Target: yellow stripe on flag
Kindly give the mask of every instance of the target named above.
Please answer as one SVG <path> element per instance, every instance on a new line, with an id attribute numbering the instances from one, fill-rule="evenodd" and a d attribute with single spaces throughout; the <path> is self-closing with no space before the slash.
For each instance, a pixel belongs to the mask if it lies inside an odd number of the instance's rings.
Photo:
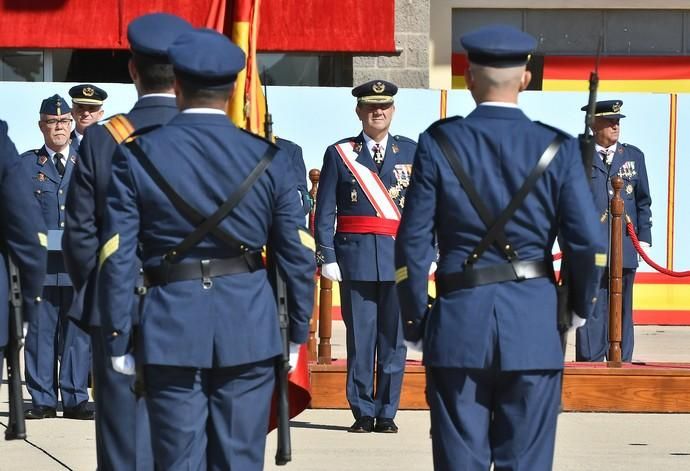
<path id="1" fill-rule="evenodd" d="M 633 303 L 634 309 L 641 310 L 656 310 L 660 311 L 669 310 L 690 310 L 690 291 L 687 284 L 651 284 L 635 283 L 633 294 Z"/>
<path id="2" fill-rule="evenodd" d="M 679 79 L 677 80 L 600 80 L 598 91 L 601 92 L 613 91 L 620 92 L 644 92 L 667 93 L 681 93 L 690 92 L 690 80 Z M 561 80 L 545 79 L 542 83 L 542 90 L 549 91 L 587 91 L 590 83 L 586 80 Z"/>

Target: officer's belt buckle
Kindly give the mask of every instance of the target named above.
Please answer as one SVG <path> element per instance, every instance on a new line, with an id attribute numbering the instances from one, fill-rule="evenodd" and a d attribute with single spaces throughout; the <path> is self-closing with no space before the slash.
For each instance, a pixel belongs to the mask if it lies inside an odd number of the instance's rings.
<path id="1" fill-rule="evenodd" d="M 209 289 L 213 286 L 213 282 L 211 278 L 210 267 L 211 269 L 211 260 L 207 259 L 202 259 L 204 260 L 200 260 L 200 264 L 202 277 L 202 283 L 203 289 Z"/>
<path id="2" fill-rule="evenodd" d="M 515 278 L 518 282 L 527 279 L 527 272 L 526 268 L 524 264 L 517 260 L 511 260 L 510 263 L 515 274 Z"/>

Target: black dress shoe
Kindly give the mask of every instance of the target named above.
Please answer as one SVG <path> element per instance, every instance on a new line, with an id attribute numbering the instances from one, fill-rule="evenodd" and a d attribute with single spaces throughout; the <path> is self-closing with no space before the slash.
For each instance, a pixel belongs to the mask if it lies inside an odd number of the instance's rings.
<path id="1" fill-rule="evenodd" d="M 93 420 L 95 416 L 95 413 L 93 409 L 88 408 L 88 401 L 84 401 L 73 408 L 63 408 L 63 418 L 73 419 L 80 420 Z"/>
<path id="2" fill-rule="evenodd" d="M 352 426 L 348 430 L 348 432 L 353 433 L 371 433 L 374 428 L 374 418 L 369 416 L 362 416 L 356 420 Z"/>
<path id="3" fill-rule="evenodd" d="M 56 409 L 51 407 L 45 406 L 36 406 L 25 411 L 25 419 L 33 419 L 56 418 Z"/>
<path id="4" fill-rule="evenodd" d="M 393 419 L 389 418 L 376 418 L 376 424 L 374 428 L 374 432 L 381 433 L 398 433 L 398 428 L 395 423 Z"/>

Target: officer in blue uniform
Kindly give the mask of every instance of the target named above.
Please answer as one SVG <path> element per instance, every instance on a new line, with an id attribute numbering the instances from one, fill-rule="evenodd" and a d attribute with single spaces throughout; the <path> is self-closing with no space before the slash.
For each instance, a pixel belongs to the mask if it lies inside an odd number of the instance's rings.
<path id="1" fill-rule="evenodd" d="M 363 131 L 357 136 L 343 139 L 328 147 L 325 153 L 317 196 L 315 221 L 317 245 L 317 259 L 321 266 L 321 276 L 340 282 L 341 308 L 346 327 L 347 357 L 347 374 L 346 395 L 355 420 L 349 431 L 359 433 L 371 432 L 396 433 L 397 429 L 394 419 L 398 408 L 406 356 L 400 323 L 399 305 L 394 283 L 394 240 L 412 170 L 415 142 L 403 136 L 388 134 L 395 108 L 393 96 L 398 92 L 395 84 L 382 80 L 374 80 L 355 87 L 351 92 L 357 99 L 356 113 L 362 122 Z"/>
<path id="2" fill-rule="evenodd" d="M 45 144 L 40 148 L 22 154 L 22 163 L 31 176 L 30 184 L 42 210 L 43 219 L 49 231 L 48 237 L 49 247 L 47 274 L 44 283 L 44 294 L 39 313 L 30 322 L 27 335 L 25 354 L 27 387 L 32 398 L 33 407 L 26 411 L 26 419 L 42 419 L 56 416 L 58 384 L 63 406 L 63 417 L 77 419 L 93 419 L 93 412 L 88 405 L 87 381 L 90 363 L 90 344 L 88 335 L 80 329 L 67 317 L 74 297 L 70 280 L 64 266 L 60 245 L 60 238 L 65 225 L 65 205 L 67 191 L 72 172 L 78 161 L 76 148 L 70 144 L 69 136 L 72 119 L 68 103 L 57 94 L 43 100 L 40 109 L 39 127 L 44 137 Z M 60 356 L 59 383 L 55 373 L 58 356 Z"/>
<path id="3" fill-rule="evenodd" d="M 104 102 L 108 95 L 106 91 L 101 88 L 91 84 L 82 84 L 71 87 L 68 93 L 72 99 L 72 108 L 71 112 L 75 122 L 75 127 L 70 136 L 73 142 L 73 146 L 78 149 L 80 145 L 87 127 L 96 123 L 102 119 L 104 112 L 102 108 Z"/>
<path id="4" fill-rule="evenodd" d="M 306 175 L 306 169 L 304 161 L 302 148 L 297 144 L 284 138 L 276 137 L 275 144 L 286 152 L 289 157 L 292 172 L 296 181 L 299 198 L 302 204 L 305 217 L 310 212 L 312 205 L 312 200 L 307 188 Z"/>
<path id="5" fill-rule="evenodd" d="M 423 349 L 427 378 L 427 398 L 430 406 L 434 467 L 439 470 L 475 470 L 500 469 L 551 470 L 563 363 L 556 313 L 557 302 L 550 251 L 558 233 L 565 252 L 576 265 L 572 293 L 573 320 L 579 325 L 591 312 L 596 288 L 606 255 L 576 140 L 557 129 L 530 120 L 517 106 L 518 93 L 526 88 L 532 75 L 525 66 L 537 43 L 532 36 L 506 25 L 487 26 L 461 37 L 470 62 L 464 77 L 477 106 L 465 119 L 455 117 L 439 121 L 420 136 L 412 178 L 396 244 L 396 277 L 406 339 Z M 539 162 L 556 155 L 505 225 L 498 218 Z M 440 258 L 436 278 L 438 296 L 430 309 L 427 305 L 427 263 L 423 256 L 437 235 Z M 461 184 L 443 149 L 458 154 L 452 157 L 465 183 Z"/>
<path id="6" fill-rule="evenodd" d="M 93 379 L 96 392 L 96 434 L 98 469 L 103 471 L 126 469 L 148 470 L 154 468 L 145 401 L 133 395 L 134 377 L 115 372 L 105 351 L 105 339 L 95 297 L 97 264 L 102 230 L 107 187 L 112 171 L 112 159 L 118 143 L 129 136 L 128 122 L 132 130 L 168 123 L 178 112 L 173 88 L 174 76 L 167 54 L 167 49 L 180 34 L 193 29 L 190 24 L 177 16 L 161 13 L 142 15 L 128 24 L 128 39 L 131 49 L 130 74 L 139 98 L 130 113 L 112 118 L 106 125 L 98 125 L 87 128 L 80 150 L 80 163 L 74 171 L 67 196 L 66 227 L 63 239 L 63 249 L 66 266 L 76 290 L 82 293 L 84 306 L 77 322 L 90 332 L 93 351 Z M 134 317 L 133 322 L 138 324 L 137 311 L 135 307 L 131 313 Z M 122 134 L 114 127 L 122 124 Z"/>
<path id="7" fill-rule="evenodd" d="M 625 204 L 624 212 L 632 222 L 641 245 L 647 248 L 651 247 L 652 237 L 651 197 L 645 163 L 644 155 L 640 149 L 632 145 L 619 142 L 620 130 L 620 119 L 626 117 L 621 113 L 622 99 L 596 102 L 594 123 L 592 131 L 595 139 L 595 154 L 592 160 L 592 174 L 591 185 L 602 231 L 608 235 L 610 218 L 609 209 L 609 202 L 613 195 L 611 180 L 616 175 L 620 176 L 624 182 L 621 194 Z M 603 361 L 608 351 L 609 307 L 609 277 L 607 269 L 602 278 L 596 308 L 590 320 L 585 327 L 578 329 L 576 341 L 576 360 L 581 361 Z M 623 244 L 622 313 L 622 360 L 626 362 L 632 361 L 634 342 L 633 303 L 633 285 L 638 262 L 637 253 L 626 230 L 624 230 Z"/>
<path id="8" fill-rule="evenodd" d="M 4 349 L 9 340 L 9 308 L 10 300 L 8 296 L 9 276 L 7 268 L 8 257 L 11 256 L 19 268 L 25 318 L 24 323 L 28 322 L 35 316 L 42 299 L 43 282 L 45 277 L 47 256 L 47 232 L 38 203 L 32 194 L 31 187 L 25 183 L 31 178 L 20 161 L 16 148 L 8 136 L 8 125 L 0 119 L 0 217 L 2 221 L 0 232 L 0 286 L 4 287 L 0 292 L 0 359 L 3 359 Z M 4 370 L 0 367 L 0 380 Z"/>
<path id="9" fill-rule="evenodd" d="M 147 292 L 141 304 L 140 345 L 148 408 L 156 467 L 164 470 L 209 469 L 262 470 L 274 376 L 276 356 L 282 351 L 275 298 L 261 259 L 262 246 L 272 246 L 287 283 L 291 350 L 307 340 L 313 300 L 314 241 L 303 225 L 303 215 L 293 180 L 284 178 L 290 171 L 286 155 L 271 143 L 233 126 L 224 111 L 237 74 L 244 68 L 244 54 L 224 36 L 210 30 L 197 30 L 180 35 L 168 50 L 176 77 L 175 89 L 181 113 L 164 126 L 144 134 L 116 151 L 105 213 L 102 250 L 99 257 L 98 302 L 113 367 L 122 373 L 132 373 L 131 341 L 132 320 L 127 306 L 133 306 L 137 250 L 141 255 Z M 230 213 L 206 227 L 202 222 L 213 215 L 237 190 L 253 169 L 268 165 Z"/>

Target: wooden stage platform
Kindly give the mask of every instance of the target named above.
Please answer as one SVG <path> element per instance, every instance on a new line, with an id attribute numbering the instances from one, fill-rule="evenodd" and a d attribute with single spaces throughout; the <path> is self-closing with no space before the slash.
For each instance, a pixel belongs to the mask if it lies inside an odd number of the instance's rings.
<path id="1" fill-rule="evenodd" d="M 690 363 L 639 363 L 625 364 L 620 368 L 607 368 L 606 363 L 578 363 L 566 362 L 563 390 L 563 405 L 566 412 L 626 412 L 649 413 L 690 413 Z M 319 409 L 333 409 L 348 408 L 345 396 L 345 361 L 335 359 L 330 365 L 310 364 L 312 396 L 311 408 Z M 428 408 L 424 396 L 425 382 L 424 369 L 419 361 L 408 361 L 404 378 L 400 409 L 417 410 Z"/>

